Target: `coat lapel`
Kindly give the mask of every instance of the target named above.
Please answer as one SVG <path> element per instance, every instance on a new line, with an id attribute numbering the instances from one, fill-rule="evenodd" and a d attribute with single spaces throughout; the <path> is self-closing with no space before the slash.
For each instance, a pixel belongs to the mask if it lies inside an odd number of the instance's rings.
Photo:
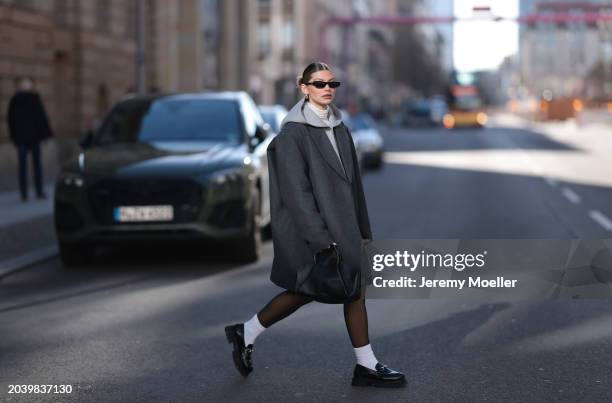
<path id="1" fill-rule="evenodd" d="M 323 128 L 313 128 L 315 143 L 317 147 L 326 161 L 339 175 L 350 183 L 352 183 L 352 168 L 353 170 L 350 148 L 346 134 L 340 125 L 335 128 L 337 132 L 337 139 L 339 152 L 344 162 L 348 179 L 343 170 L 341 164 Z"/>
<path id="2" fill-rule="evenodd" d="M 353 161 L 350 143 L 350 139 L 347 137 L 351 135 L 350 134 L 343 124 L 335 127 L 337 141 L 338 143 L 339 152 L 345 165 L 346 172 L 348 176 L 348 180 L 351 184 L 353 181 L 353 171 L 354 173 Z"/>

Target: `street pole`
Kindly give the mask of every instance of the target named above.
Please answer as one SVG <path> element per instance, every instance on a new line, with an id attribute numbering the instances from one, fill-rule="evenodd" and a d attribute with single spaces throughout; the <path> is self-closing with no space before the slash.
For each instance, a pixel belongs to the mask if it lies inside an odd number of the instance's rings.
<path id="1" fill-rule="evenodd" d="M 145 72 L 144 55 L 145 25 L 145 0 L 137 0 L 136 32 L 137 36 L 136 41 L 137 41 L 136 58 L 136 94 L 145 94 Z"/>

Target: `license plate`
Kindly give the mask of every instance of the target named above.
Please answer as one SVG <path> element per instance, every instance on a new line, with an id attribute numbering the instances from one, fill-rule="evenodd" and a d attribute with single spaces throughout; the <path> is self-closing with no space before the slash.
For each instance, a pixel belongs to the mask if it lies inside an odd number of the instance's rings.
<path id="1" fill-rule="evenodd" d="M 169 221 L 173 220 L 173 205 L 161 205 L 159 206 L 123 206 L 114 208 L 114 219 L 118 222 L 136 222 L 159 221 Z"/>

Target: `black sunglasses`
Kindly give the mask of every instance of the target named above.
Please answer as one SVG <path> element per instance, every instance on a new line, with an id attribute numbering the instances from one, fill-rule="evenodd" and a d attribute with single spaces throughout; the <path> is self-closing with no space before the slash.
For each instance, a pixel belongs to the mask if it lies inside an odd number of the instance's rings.
<path id="1" fill-rule="evenodd" d="M 316 88 L 319 89 L 323 89 L 326 85 L 330 85 L 328 86 L 333 89 L 338 88 L 341 84 L 341 82 L 337 81 L 326 82 L 322 81 L 315 81 L 311 83 L 307 83 L 306 85 L 312 85 Z"/>

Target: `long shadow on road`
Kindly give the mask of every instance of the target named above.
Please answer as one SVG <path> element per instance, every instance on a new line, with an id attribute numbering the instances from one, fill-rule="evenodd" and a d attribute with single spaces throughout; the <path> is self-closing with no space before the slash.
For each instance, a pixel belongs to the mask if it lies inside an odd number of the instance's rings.
<path id="1" fill-rule="evenodd" d="M 233 269 L 241 265 L 233 261 L 226 251 L 214 245 L 183 245 L 166 243 L 162 245 L 146 245 L 100 250 L 96 256 L 94 263 L 84 266 L 64 268 L 58 260 L 50 263 L 55 265 L 55 270 L 48 270 L 38 277 L 35 273 L 26 273 L 24 279 L 20 279 L 19 275 L 7 278 L 0 284 L 0 313 L 26 308 L 92 294 L 109 292 L 122 287 L 163 285 L 196 280 Z"/>
<path id="2" fill-rule="evenodd" d="M 409 379 L 408 389 L 386 390 L 353 388 L 349 385 L 353 359 L 342 324 L 321 329 L 320 323 L 303 323 L 307 316 L 298 314 L 282 322 L 259 339 L 255 354 L 255 371 L 245 380 L 238 374 L 231 363 L 230 350 L 222 335 L 222 326 L 213 326 L 215 331 L 198 337 L 198 326 L 211 327 L 203 318 L 172 337 L 164 336 L 163 324 L 180 325 L 181 319 L 175 317 L 170 321 L 167 313 L 134 326 L 156 336 L 149 344 L 149 357 L 142 347 L 132 353 L 132 360 L 145 366 L 141 368 L 135 367 L 119 376 L 103 375 L 88 379 L 94 386 L 87 400 L 129 399 L 197 401 L 202 400 L 247 401 L 274 401 L 299 399 L 329 401 L 344 399 L 363 401 L 478 401 L 483 400 L 506 401 L 607 401 L 611 366 L 603 352 L 610 352 L 610 338 L 592 340 L 563 349 L 543 350 L 539 352 L 508 351 L 505 346 L 518 344 L 534 335 L 547 333 L 564 326 L 579 325 L 585 319 L 604 318 L 608 311 L 605 304 L 585 300 L 582 305 L 572 305 L 556 302 L 535 303 L 517 322 L 511 321 L 499 325 L 494 337 L 475 344 L 465 345 L 466 338 L 498 314 L 510 308 L 509 304 L 486 304 L 372 340 L 377 356 L 393 367 L 405 370 Z M 319 322 L 332 320 L 329 316 L 331 309 L 317 307 L 320 317 Z M 206 303 L 217 307 L 223 301 L 203 300 L 192 307 L 195 311 Z"/>

